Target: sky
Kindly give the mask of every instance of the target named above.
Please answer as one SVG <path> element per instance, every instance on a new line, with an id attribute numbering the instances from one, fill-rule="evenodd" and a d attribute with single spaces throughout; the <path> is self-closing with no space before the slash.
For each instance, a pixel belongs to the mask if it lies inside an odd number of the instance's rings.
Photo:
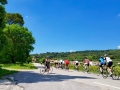
<path id="1" fill-rule="evenodd" d="M 120 0 L 8 0 L 8 4 L 5 7 L 7 12 L 12 13 L 20 13 L 23 17 L 25 22 L 24 26 L 28 28 L 32 33 L 36 41 L 37 42 L 33 45 L 35 49 L 30 53 L 33 54 L 39 53 L 54 52 L 70 52 L 88 50 L 101 50 L 116 49 L 120 49 Z"/>

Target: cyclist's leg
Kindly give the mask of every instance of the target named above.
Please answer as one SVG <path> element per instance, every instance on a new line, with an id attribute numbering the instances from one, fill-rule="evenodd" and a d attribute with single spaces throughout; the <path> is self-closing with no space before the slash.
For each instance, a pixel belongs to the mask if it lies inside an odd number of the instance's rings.
<path id="1" fill-rule="evenodd" d="M 107 69 L 111 77 L 112 74 L 111 69 L 111 65 L 112 67 L 113 62 L 108 62 Z"/>
<path id="2" fill-rule="evenodd" d="M 89 62 L 86 67 L 87 67 L 87 72 L 89 72 Z"/>
<path id="3" fill-rule="evenodd" d="M 75 70 L 77 67 L 77 63 L 75 63 Z"/>
<path id="4" fill-rule="evenodd" d="M 76 63 L 76 68 L 78 68 L 78 63 Z"/>
<path id="5" fill-rule="evenodd" d="M 69 65 L 67 62 L 66 65 L 66 69 L 70 68 L 68 67 Z"/>
<path id="6" fill-rule="evenodd" d="M 103 70 L 103 66 L 102 68 L 103 64 L 101 62 L 99 66 L 100 67 L 100 71 L 102 74 Z"/>
<path id="7" fill-rule="evenodd" d="M 47 71 L 48 65 L 46 63 L 45 68 L 45 73 Z"/>
<path id="8" fill-rule="evenodd" d="M 87 65 L 85 62 L 84 66 L 85 70 L 87 68 L 86 64 Z"/>

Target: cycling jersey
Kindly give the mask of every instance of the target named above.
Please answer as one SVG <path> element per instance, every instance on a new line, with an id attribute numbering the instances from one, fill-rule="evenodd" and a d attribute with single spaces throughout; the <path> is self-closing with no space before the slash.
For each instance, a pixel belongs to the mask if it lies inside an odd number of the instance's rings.
<path id="1" fill-rule="evenodd" d="M 64 60 L 64 61 L 67 66 L 69 65 L 69 61 L 68 60 Z"/>
<path id="2" fill-rule="evenodd" d="M 89 60 L 88 59 L 84 59 L 84 63 L 89 64 Z"/>
<path id="3" fill-rule="evenodd" d="M 100 64 L 104 64 L 104 58 L 101 57 L 99 60 L 100 62 Z"/>
<path id="4" fill-rule="evenodd" d="M 61 62 L 63 62 L 62 58 L 60 61 Z"/>
<path id="5" fill-rule="evenodd" d="M 50 67 L 50 63 L 49 59 L 46 59 L 45 64 L 48 69 Z"/>
<path id="6" fill-rule="evenodd" d="M 105 60 L 108 62 L 112 62 L 112 61 L 109 57 L 105 57 Z"/>
<path id="7" fill-rule="evenodd" d="M 62 58 L 59 62 L 60 62 L 61 65 L 63 62 Z"/>
<path id="8" fill-rule="evenodd" d="M 78 61 L 75 61 L 75 63 L 78 63 Z"/>
<path id="9" fill-rule="evenodd" d="M 62 63 L 64 64 L 66 62 L 63 61 Z"/>

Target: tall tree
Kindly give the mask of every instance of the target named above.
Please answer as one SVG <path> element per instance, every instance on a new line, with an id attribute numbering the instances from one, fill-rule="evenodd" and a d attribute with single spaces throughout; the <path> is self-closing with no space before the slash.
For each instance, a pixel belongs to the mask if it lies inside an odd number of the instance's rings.
<path id="1" fill-rule="evenodd" d="M 5 35 L 8 41 L 8 44 L 5 49 L 6 57 L 8 57 L 11 62 L 14 63 L 17 61 L 19 62 L 23 62 L 22 63 L 26 61 L 29 56 L 29 53 L 35 48 L 32 46 L 35 42 L 35 41 L 34 37 L 33 37 L 31 32 L 29 31 L 27 30 L 29 29 L 20 26 L 16 24 L 11 24 L 13 25 L 7 25 L 5 29 L 4 30 Z"/>
<path id="2" fill-rule="evenodd" d="M 4 5 L 7 4 L 7 0 L 0 0 L 0 4 Z"/>
<path id="3" fill-rule="evenodd" d="M 22 15 L 18 13 L 6 13 L 6 24 L 10 24 L 9 25 L 13 24 L 17 24 L 21 26 L 23 26 L 24 25 L 24 21 Z"/>
<path id="4" fill-rule="evenodd" d="M 7 4 L 7 1 L 5 0 L 0 0 L 0 52 L 3 47 L 5 43 L 5 38 L 3 33 L 3 29 L 5 26 L 5 12 L 6 14 L 5 9 L 3 5 Z"/>

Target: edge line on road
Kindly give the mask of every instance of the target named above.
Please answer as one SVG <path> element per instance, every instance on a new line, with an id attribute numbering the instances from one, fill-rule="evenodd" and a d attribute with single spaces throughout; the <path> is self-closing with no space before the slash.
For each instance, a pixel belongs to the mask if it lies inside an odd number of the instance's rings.
<path id="1" fill-rule="evenodd" d="M 113 86 L 109 85 L 96 82 L 93 82 L 93 83 L 105 86 L 114 88 L 119 89 L 120 89 L 120 87 Z"/>

